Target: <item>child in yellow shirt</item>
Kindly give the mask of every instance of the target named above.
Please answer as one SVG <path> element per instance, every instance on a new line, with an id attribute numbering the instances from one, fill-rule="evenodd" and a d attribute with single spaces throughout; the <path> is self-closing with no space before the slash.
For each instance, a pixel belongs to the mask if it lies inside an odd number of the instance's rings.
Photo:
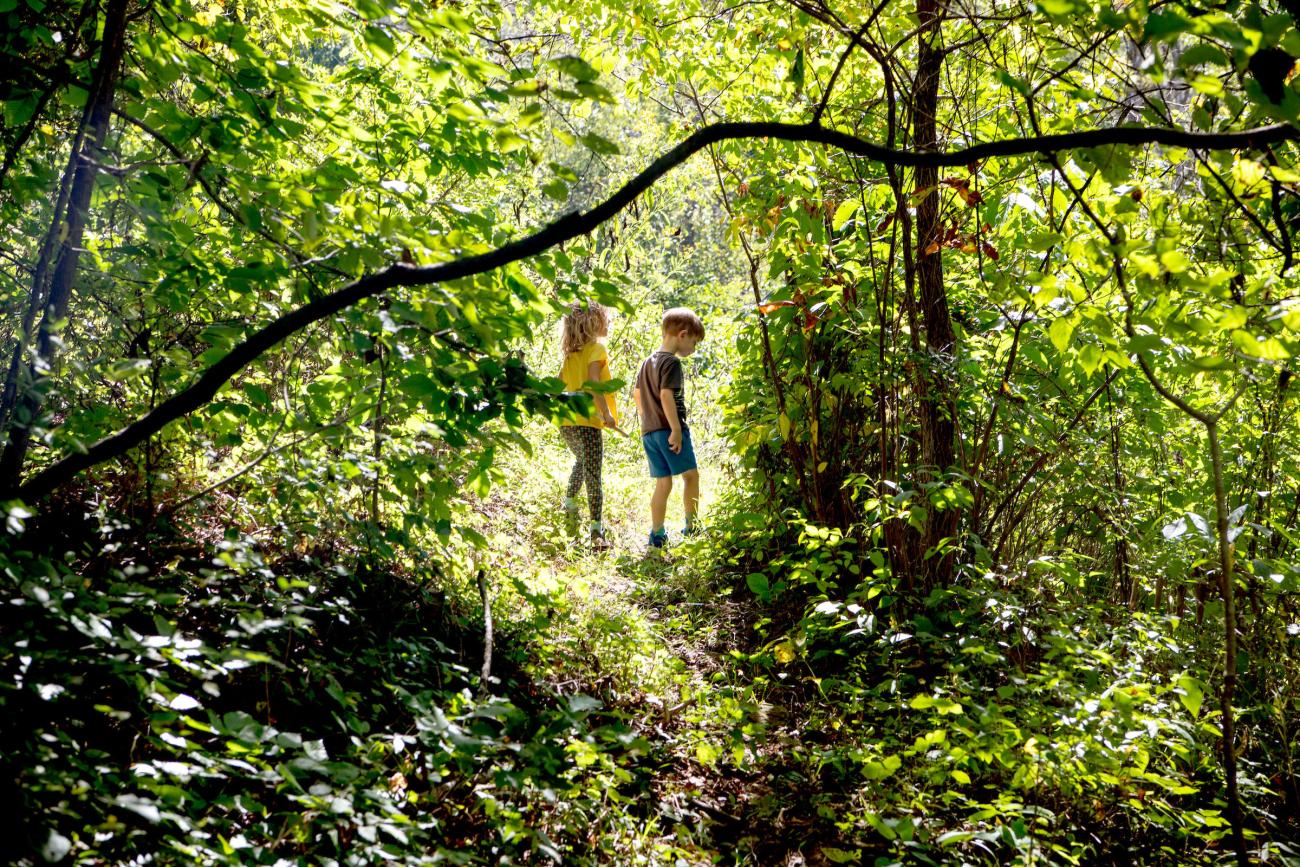
<path id="1" fill-rule="evenodd" d="M 579 511 L 578 494 L 585 482 L 591 523 L 590 539 L 597 548 L 609 548 L 602 523 L 603 493 L 601 477 L 603 464 L 603 428 L 618 428 L 618 415 L 614 395 L 590 392 L 595 409 L 589 417 L 561 422 L 560 434 L 575 456 L 564 502 L 565 517 L 571 525 L 576 525 Z M 593 301 L 579 301 L 573 303 L 563 318 L 561 340 L 563 361 L 561 375 L 566 391 L 582 391 L 586 382 L 605 382 L 611 379 L 607 350 L 601 339 L 607 337 L 610 320 L 608 309 Z"/>

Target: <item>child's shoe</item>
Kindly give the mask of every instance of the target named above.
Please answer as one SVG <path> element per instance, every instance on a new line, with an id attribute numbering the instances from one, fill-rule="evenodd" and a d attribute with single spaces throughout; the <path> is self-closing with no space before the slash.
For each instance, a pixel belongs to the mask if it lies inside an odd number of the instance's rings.
<path id="1" fill-rule="evenodd" d="M 597 551 L 605 551 L 613 547 L 605 535 L 603 528 L 592 528 L 590 532 L 590 540 L 592 548 Z"/>
<path id="2" fill-rule="evenodd" d="M 565 533 L 569 536 L 577 536 L 580 519 L 579 506 L 577 498 L 565 498 L 563 509 L 563 520 Z"/>
<path id="3" fill-rule="evenodd" d="M 651 531 L 648 538 L 648 550 L 662 553 L 667 544 L 667 531 L 662 529 L 658 531 Z"/>

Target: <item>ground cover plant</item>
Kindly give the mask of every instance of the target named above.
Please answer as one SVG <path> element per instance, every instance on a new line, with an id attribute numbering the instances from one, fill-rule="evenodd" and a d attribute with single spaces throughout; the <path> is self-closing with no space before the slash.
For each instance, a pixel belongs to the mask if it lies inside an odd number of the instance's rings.
<path id="1" fill-rule="evenodd" d="M 1294 371 L 1300 336 L 1294 237 L 1300 205 L 1300 26 L 1288 4 L 1095 4 L 1072 0 L 842 4 L 819 0 L 426 4 L 379 0 L 0 0 L 0 223 L 0 433 L 0 726 L 4 856 L 15 864 L 1300 864 L 1300 473 Z M 685 364 L 689 420 L 703 472 L 702 532 L 685 534 L 681 499 L 670 501 L 668 553 L 647 550 L 649 480 L 630 394 L 640 361 L 659 345 L 661 313 L 684 305 L 701 315 L 707 334 Z M 560 501 L 572 461 L 556 425 L 590 413 L 593 392 L 564 390 L 558 324 L 566 310 L 598 303 L 613 311 L 606 346 L 627 433 L 604 432 L 605 551 L 565 520 Z"/>

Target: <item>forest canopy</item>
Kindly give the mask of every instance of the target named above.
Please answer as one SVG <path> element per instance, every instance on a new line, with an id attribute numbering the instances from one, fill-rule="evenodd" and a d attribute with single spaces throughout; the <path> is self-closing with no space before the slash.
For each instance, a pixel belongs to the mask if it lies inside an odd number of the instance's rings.
<path id="1" fill-rule="evenodd" d="M 0 712 L 7 800 L 0 822 L 16 863 L 1133 864 L 1300 863 L 1300 445 L 1293 377 L 1300 340 L 1300 286 L 1293 229 L 1300 227 L 1300 25 L 1294 4 L 948 0 L 858 5 L 818 0 L 412 3 L 383 0 L 0 0 L 0 185 L 1 507 Z M 642 358 L 671 344 L 660 315 L 684 307 L 699 313 L 705 336 L 681 361 L 704 505 L 671 500 L 665 556 L 632 396 Z M 603 430 L 604 515 L 590 484 L 591 538 L 574 528 L 567 429 L 607 404 L 624 407 L 626 431 Z M 559 322 L 576 311 L 607 310 L 608 383 L 565 386 Z"/>

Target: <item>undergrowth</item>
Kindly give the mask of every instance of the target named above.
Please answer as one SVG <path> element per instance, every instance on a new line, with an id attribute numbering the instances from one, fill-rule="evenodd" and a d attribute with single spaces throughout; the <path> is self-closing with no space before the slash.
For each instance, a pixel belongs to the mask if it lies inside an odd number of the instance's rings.
<path id="1" fill-rule="evenodd" d="M 129 526 L 102 514 L 28 529 L 0 551 L 3 591 L 0 702 L 7 804 L 0 814 L 13 862 L 228 864 L 517 863 L 630 864 L 1210 864 L 1228 861 L 1213 681 L 1216 656 L 1209 624 L 1077 605 L 1051 568 L 1014 574 L 972 569 L 926 600 L 904 600 L 860 539 L 747 511 L 706 468 L 707 534 L 674 542 L 668 559 L 647 559 L 641 541 L 645 487 L 632 443 L 611 444 L 606 513 L 616 550 L 601 554 L 565 534 L 555 508 L 568 459 L 543 427 L 531 433 L 540 448 L 503 472 L 517 482 L 470 503 L 480 545 L 448 543 L 439 559 L 409 549 L 379 560 L 347 524 L 316 534 L 309 545 L 226 529 L 210 514 L 205 527 Z M 1241 780 L 1254 850 L 1274 864 L 1300 860 L 1284 762 L 1293 758 L 1297 637 L 1281 619 L 1251 625 L 1252 657 L 1271 662 L 1243 675 Z M 473 576 L 484 573 L 496 623 L 491 681 L 482 683 L 483 611 Z"/>

